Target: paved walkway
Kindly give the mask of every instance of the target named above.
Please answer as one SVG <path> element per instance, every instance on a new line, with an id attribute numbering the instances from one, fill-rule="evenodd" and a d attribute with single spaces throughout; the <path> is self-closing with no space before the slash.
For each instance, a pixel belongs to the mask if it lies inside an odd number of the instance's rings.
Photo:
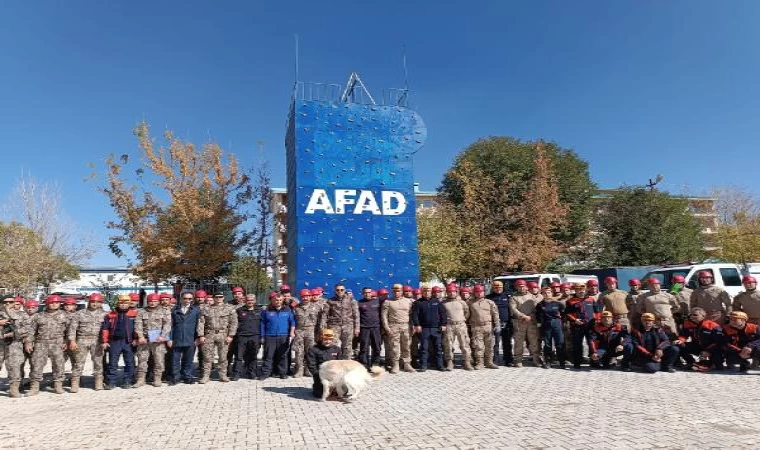
<path id="1" fill-rule="evenodd" d="M 170 386 L 93 392 L 89 376 L 79 394 L 42 392 L 39 396 L 19 399 L 0 398 L 0 448 L 109 448 L 113 449 L 300 448 L 462 448 L 757 448 L 760 436 L 760 378 L 755 372 L 745 375 L 732 374 L 660 373 L 652 375 L 635 373 L 546 370 L 528 367 L 521 369 L 441 372 L 389 375 L 373 385 L 356 403 L 348 404 L 338 401 L 319 402 L 311 399 L 310 378 L 276 380 Z"/>

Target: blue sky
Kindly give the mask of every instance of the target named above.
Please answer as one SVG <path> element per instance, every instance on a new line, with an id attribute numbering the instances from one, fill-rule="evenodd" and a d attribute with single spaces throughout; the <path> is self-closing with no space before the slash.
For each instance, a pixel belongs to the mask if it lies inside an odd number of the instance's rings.
<path id="1" fill-rule="evenodd" d="M 434 190 L 456 154 L 480 136 L 507 135 L 528 139 L 543 138 L 573 149 L 590 164 L 592 178 L 602 187 L 642 183 L 659 173 L 665 176 L 664 188 L 675 193 L 704 194 L 711 186 L 733 184 L 760 195 L 758 176 L 760 129 L 760 52 L 759 1 L 603 1 L 447 2 L 391 1 L 375 2 L 41 1 L 5 0 L 0 7 L 0 151 L 6 182 L 0 189 L 0 199 L 8 197 L 13 178 L 28 170 L 34 177 L 61 182 L 66 211 L 85 228 L 95 232 L 105 248 L 92 261 L 96 264 L 119 264 L 105 247 L 107 233 L 102 224 L 112 216 L 105 198 L 96 191 L 97 182 L 84 182 L 90 161 L 100 165 L 107 154 L 135 152 L 131 128 L 145 118 L 158 131 L 166 127 L 197 143 L 211 138 L 234 152 L 249 167 L 260 161 L 257 142 L 264 141 L 264 157 L 271 162 L 275 186 L 285 186 L 284 127 L 294 76 L 294 32 L 300 35 L 300 80 L 344 83 L 351 71 L 358 71 L 371 91 L 403 86 L 402 47 L 406 45 L 409 79 L 415 105 L 428 126 L 428 142 L 416 157 L 416 177 L 426 190 Z"/>

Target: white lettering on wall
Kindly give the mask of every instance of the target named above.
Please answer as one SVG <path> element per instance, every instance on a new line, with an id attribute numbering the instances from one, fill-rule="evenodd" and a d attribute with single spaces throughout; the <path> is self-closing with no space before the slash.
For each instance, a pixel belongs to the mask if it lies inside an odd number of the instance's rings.
<path id="1" fill-rule="evenodd" d="M 356 214 L 370 213 L 374 215 L 400 215 L 404 213 L 408 204 L 403 194 L 396 191 L 381 191 L 381 203 L 379 204 L 372 190 L 335 189 L 333 201 L 325 189 L 314 189 L 305 210 L 305 214 L 313 214 L 318 211 L 322 211 L 326 214 L 345 214 L 349 213 Z M 353 205 L 353 209 L 346 208 Z"/>

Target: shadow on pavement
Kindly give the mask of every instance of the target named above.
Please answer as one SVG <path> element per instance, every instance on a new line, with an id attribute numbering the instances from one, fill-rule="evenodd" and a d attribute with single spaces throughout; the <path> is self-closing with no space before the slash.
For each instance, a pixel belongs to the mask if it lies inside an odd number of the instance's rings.
<path id="1" fill-rule="evenodd" d="M 311 388 L 299 386 L 283 387 L 265 386 L 261 388 L 267 392 L 282 394 L 294 398 L 309 400 L 318 400 L 313 397 Z"/>

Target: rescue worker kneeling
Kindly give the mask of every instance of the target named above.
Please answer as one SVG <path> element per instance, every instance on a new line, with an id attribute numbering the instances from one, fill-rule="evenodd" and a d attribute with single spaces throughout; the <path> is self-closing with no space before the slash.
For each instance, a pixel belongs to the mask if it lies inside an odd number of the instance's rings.
<path id="1" fill-rule="evenodd" d="M 312 375 L 313 379 L 313 396 L 317 398 L 321 398 L 323 394 L 323 386 L 319 374 L 319 366 L 326 361 L 339 360 L 342 356 L 341 348 L 333 343 L 336 335 L 332 329 L 326 328 L 322 330 L 318 343 L 311 347 L 307 353 L 307 362 L 308 368 Z"/>
<path id="2" fill-rule="evenodd" d="M 750 358 L 755 357 L 760 357 L 760 331 L 759 326 L 748 322 L 748 315 L 740 311 L 735 311 L 730 313 L 730 321 L 728 326 L 724 330 L 726 344 L 724 349 L 726 353 L 727 363 L 734 364 L 739 363 L 739 372 L 746 372 L 750 367 Z"/>
<path id="3" fill-rule="evenodd" d="M 625 349 L 624 344 L 629 341 L 629 337 L 627 328 L 619 323 L 614 323 L 614 314 L 610 311 L 605 311 L 601 313 L 600 321 L 593 324 L 589 329 L 588 334 L 588 338 L 590 346 L 590 353 L 591 367 L 609 369 L 612 358 L 623 355 Z"/>
<path id="4" fill-rule="evenodd" d="M 631 332 L 631 343 L 624 353 L 622 368 L 625 372 L 631 370 L 631 362 L 642 367 L 645 372 L 652 373 L 659 371 L 675 372 L 673 365 L 679 355 L 679 348 L 671 343 L 666 333 L 662 328 L 655 326 L 655 315 L 651 313 L 645 313 L 641 315 L 642 325 Z"/>
<path id="5" fill-rule="evenodd" d="M 722 370 L 724 357 L 721 346 L 724 340 L 723 328 L 715 322 L 706 319 L 706 310 L 696 307 L 689 312 L 687 320 L 683 323 L 678 338 L 673 342 L 680 347 L 680 354 L 686 362 L 686 369 L 692 369 L 700 371 L 708 371 L 711 366 L 716 370 Z M 699 355 L 699 362 L 696 362 L 693 355 Z"/>

